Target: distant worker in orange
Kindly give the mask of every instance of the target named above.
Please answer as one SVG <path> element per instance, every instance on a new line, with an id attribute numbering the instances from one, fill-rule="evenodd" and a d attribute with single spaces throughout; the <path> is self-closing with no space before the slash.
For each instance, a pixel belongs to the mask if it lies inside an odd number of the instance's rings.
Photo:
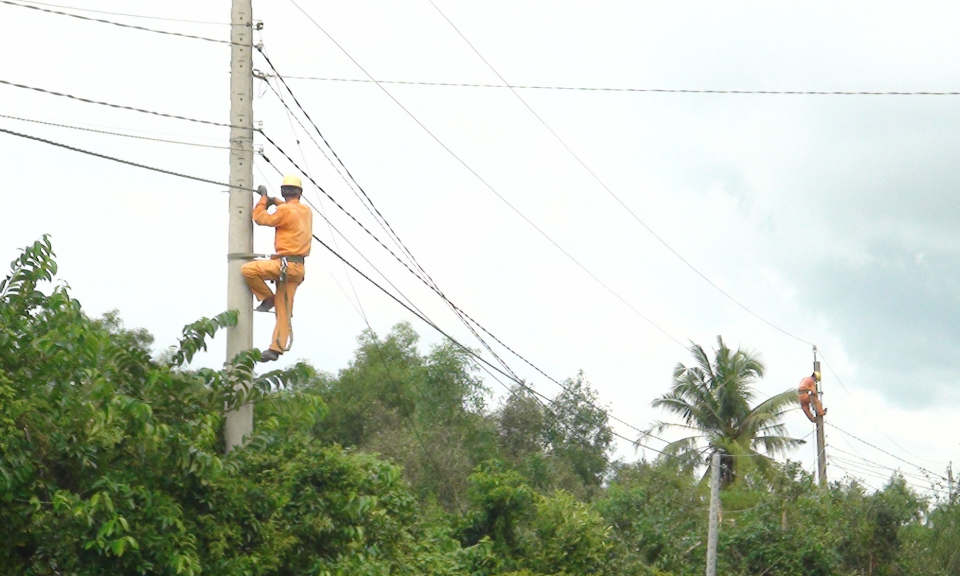
<path id="1" fill-rule="evenodd" d="M 806 416 L 811 422 L 815 422 L 817 416 L 822 416 L 826 414 L 826 409 L 824 409 L 817 393 L 817 385 L 816 372 L 810 376 L 803 378 L 800 382 L 798 388 L 798 394 L 802 409 Z M 811 402 L 814 406 L 816 411 L 815 416 L 811 409 Z"/>
<path id="2" fill-rule="evenodd" d="M 254 208 L 252 218 L 257 225 L 275 227 L 275 252 L 269 260 L 255 260 L 242 265 L 242 273 L 252 293 L 262 303 L 255 309 L 260 312 L 268 312 L 275 308 L 276 323 L 271 344 L 261 355 L 261 362 L 274 361 L 292 345 L 291 316 L 296 289 L 304 281 L 304 258 L 310 254 L 312 238 L 312 212 L 309 207 L 301 204 L 302 182 L 298 176 L 288 175 L 283 180 L 281 187 L 282 200 L 269 197 L 265 187 L 259 186 L 260 199 Z M 266 285 L 266 279 L 276 282 L 276 294 Z M 272 214 L 267 210 L 271 205 L 277 208 Z"/>

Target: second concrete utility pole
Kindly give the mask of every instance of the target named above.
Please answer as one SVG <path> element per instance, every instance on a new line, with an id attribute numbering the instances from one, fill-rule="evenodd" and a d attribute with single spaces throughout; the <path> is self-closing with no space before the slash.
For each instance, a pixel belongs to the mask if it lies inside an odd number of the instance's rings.
<path id="1" fill-rule="evenodd" d="M 717 553 L 718 539 L 719 505 L 720 479 L 720 456 L 719 452 L 715 452 L 712 457 L 711 462 L 711 496 L 709 510 L 706 576 L 716 576 Z"/>
<path id="2" fill-rule="evenodd" d="M 824 416 L 818 414 L 815 419 L 818 462 L 818 479 L 821 487 L 827 487 L 827 461 L 825 447 Z M 814 375 L 817 385 L 817 393 L 820 398 L 822 403 L 822 395 L 820 363 L 817 359 L 817 348 L 813 345 L 813 352 L 814 358 L 813 367 Z"/>

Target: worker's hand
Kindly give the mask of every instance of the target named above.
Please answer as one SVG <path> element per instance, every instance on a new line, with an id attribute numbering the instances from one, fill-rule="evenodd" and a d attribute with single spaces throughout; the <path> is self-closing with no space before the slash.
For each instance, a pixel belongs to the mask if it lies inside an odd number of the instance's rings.
<path id="1" fill-rule="evenodd" d="M 264 185 L 260 185 L 255 192 L 262 196 L 269 194 L 267 189 Z"/>

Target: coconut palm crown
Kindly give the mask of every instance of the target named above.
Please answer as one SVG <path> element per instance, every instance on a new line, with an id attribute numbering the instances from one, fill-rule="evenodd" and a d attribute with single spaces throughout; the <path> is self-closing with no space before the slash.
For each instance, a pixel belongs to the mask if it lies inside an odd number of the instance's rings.
<path id="1" fill-rule="evenodd" d="M 753 385 L 764 375 L 764 366 L 755 352 L 741 349 L 730 350 L 719 335 L 712 360 L 701 346 L 691 342 L 690 351 L 696 363 L 691 367 L 678 362 L 673 374 L 673 381 L 670 391 L 652 402 L 652 406 L 679 416 L 681 423 L 657 422 L 647 435 L 674 429 L 683 430 L 686 436 L 669 443 L 662 451 L 691 464 L 704 464 L 715 451 L 721 454 L 721 482 L 726 486 L 735 481 L 738 465 L 749 461 L 768 474 L 773 469 L 771 456 L 784 455 L 804 442 L 790 437 L 781 421 L 786 409 L 798 402 L 795 390 L 789 390 L 763 401 L 751 408 L 756 392 Z"/>

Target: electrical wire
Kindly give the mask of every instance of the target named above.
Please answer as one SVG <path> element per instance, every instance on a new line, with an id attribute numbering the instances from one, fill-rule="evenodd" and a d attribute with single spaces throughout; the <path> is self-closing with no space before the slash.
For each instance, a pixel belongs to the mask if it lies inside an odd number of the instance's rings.
<path id="1" fill-rule="evenodd" d="M 0 84 L 55 96 L 68 98 L 74 100 L 86 103 L 142 113 L 150 115 L 186 121 L 207 125 L 248 130 L 253 130 L 253 128 L 246 126 L 239 126 L 230 124 L 199 119 L 159 112 L 101 101 L 94 100 L 78 96 L 37 87 L 20 84 L 6 80 L 0 79 Z M 1 3 L 6 0 L 0 0 Z"/>
<path id="2" fill-rule="evenodd" d="M 412 253 L 405 245 L 382 214 L 376 207 L 364 189 L 357 181 L 335 150 L 329 143 L 313 120 L 301 104 L 292 90 L 269 58 L 262 46 L 258 46 L 258 50 L 279 81 L 289 93 L 295 104 L 300 110 L 337 161 L 343 170 L 362 195 L 361 202 L 397 246 L 416 267 L 423 271 L 423 269 L 416 260 Z M 326 151 L 311 137 L 314 143 L 326 156 Z M 277 93 L 286 108 L 287 105 L 283 98 Z M 356 192 L 351 185 L 351 191 Z M 341 171 L 335 167 L 338 173 Z"/>
<path id="3" fill-rule="evenodd" d="M 402 242 L 389 223 L 355 179 L 352 174 L 320 131 L 279 73 L 262 48 L 259 50 L 273 71 L 276 78 L 283 84 L 294 101 L 310 122 L 323 141 L 337 159 L 341 166 L 369 203 L 368 211 L 373 217 L 374 213 L 370 211 L 371 207 L 376 214 L 374 217 L 378 222 L 382 219 L 381 227 L 389 234 L 423 275 L 419 274 L 396 256 L 392 251 L 388 250 L 407 270 L 442 298 L 461 319 L 473 334 L 481 343 L 516 380 L 520 379 L 509 366 L 471 326 L 471 322 L 509 351 L 549 379 L 565 390 L 569 391 L 568 387 L 556 379 L 548 375 L 538 367 L 508 346 L 451 301 L 445 295 Z M 639 428 L 617 417 L 606 410 L 587 400 L 590 405 L 601 411 L 612 420 L 619 422 L 636 431 L 642 433 L 646 432 Z M 307 129 L 296 117 L 280 93 L 268 82 L 268 85 L 287 110 L 288 116 L 292 115 L 305 131 Z M 311 136 L 311 140 L 320 149 L 324 156 L 333 165 L 325 150 Z M 354 189 L 334 164 L 334 168 L 352 190 Z M 278 148 L 283 155 L 287 154 Z M 365 206 L 362 198 L 358 197 Z M 366 231 L 372 236 L 372 232 Z"/>
<path id="4" fill-rule="evenodd" d="M 355 303 L 349 297 L 341 284 L 328 267 L 326 267 L 329 275 L 336 284 L 352 308 L 363 318 L 363 315 Z M 254 166 L 264 180 L 269 189 L 276 195 L 275 189 L 269 184 L 269 180 L 255 159 Z M 268 161 L 268 165 L 279 172 L 279 171 L 273 164 Z"/>
<path id="5" fill-rule="evenodd" d="M 685 348 L 683 344 L 633 307 L 581 264 L 513 206 L 476 172 L 439 139 L 375 79 L 321 26 L 295 1 L 290 2 L 296 7 L 353 62 L 369 77 L 369 81 L 375 83 L 436 141 L 503 201 L 599 283 L 616 296 L 635 312 L 667 336 Z M 813 345 L 810 341 L 800 337 L 780 327 L 761 316 L 737 300 L 709 279 L 667 243 L 647 225 L 618 197 L 601 180 L 566 144 L 556 133 L 514 90 L 514 93 L 563 145 L 634 218 L 689 267 L 712 286 L 733 302 L 750 314 L 780 332 L 802 343 Z M 689 90 L 655 89 L 637 89 L 628 91 L 735 94 L 791 94 L 834 95 L 960 95 L 960 92 L 908 92 L 845 92 L 785 91 Z M 522 88 L 509 85 L 432 1 L 434 6 L 477 54 L 501 79 L 508 88 Z M 271 65 L 275 73 L 278 71 Z"/>
<path id="6" fill-rule="evenodd" d="M 418 275 L 404 262 L 375 235 L 368 229 L 364 226 L 351 214 L 341 205 L 314 180 L 311 175 L 298 166 L 289 155 L 265 134 L 261 132 L 264 137 L 302 174 L 329 198 L 334 202 L 337 207 L 351 218 L 356 223 L 362 227 L 367 234 L 371 236 L 409 271 L 415 276 L 430 287 L 442 297 L 450 306 L 456 310 L 456 307 L 444 296 L 434 284 L 432 285 L 423 278 Z M 485 348 L 500 362 L 504 369 L 508 371 L 514 380 L 519 380 L 519 378 L 516 374 L 491 348 L 467 323 L 467 326 L 480 341 Z M 323 213 L 320 214 L 330 225 L 329 221 Z M 386 278 L 381 272 L 381 276 Z M 398 291 L 402 296 L 402 292 Z"/>
<path id="7" fill-rule="evenodd" d="M 384 358 L 382 349 L 379 339 L 364 310 L 358 294 L 348 273 L 347 277 L 356 299 L 356 306 L 348 296 L 342 286 L 328 269 L 333 279 L 365 324 L 373 339 L 374 348 L 377 352 L 377 356 L 387 374 L 387 378 L 399 400 L 401 399 L 399 387 L 387 363 Z M 444 484 L 461 515 L 465 513 L 461 503 L 456 493 L 452 488 L 448 477 L 444 474 L 437 461 L 434 454 L 426 447 L 417 424 L 409 414 L 404 413 L 403 417 L 408 421 L 423 452 L 434 467 L 442 484 Z M 331 236 L 333 236 L 333 226 L 323 211 L 319 209 L 307 198 L 303 197 L 313 210 L 319 213 L 331 230 Z M 414 387 L 422 397 L 423 393 L 418 384 L 414 382 Z M 266 159 L 269 165 L 280 173 L 279 169 Z M 395 290 L 403 296 L 402 292 L 394 286 Z M 346 273 L 347 267 L 345 262 L 343 265 Z M 336 240 L 334 236 L 334 242 L 336 246 Z M 351 247 L 356 249 L 351 243 Z M 315 239 L 319 240 L 314 234 Z M 336 251 L 339 252 L 339 246 Z"/>
<path id="8" fill-rule="evenodd" d="M 343 262 L 371 284 L 419 319 L 445 337 L 452 343 L 469 355 L 496 372 L 514 382 L 522 388 L 551 403 L 554 401 L 531 387 L 521 380 L 516 380 L 509 374 L 500 369 L 468 347 L 464 345 L 425 316 L 417 312 L 366 274 L 360 270 L 314 234 L 313 238 L 332 254 Z M 612 430 L 612 435 L 619 438 L 639 445 L 665 456 L 683 460 L 681 457 L 658 450 L 652 447 L 641 444 Z"/>
<path id="9" fill-rule="evenodd" d="M 358 199 L 367 211 L 394 242 L 397 246 L 399 250 L 403 251 L 405 247 L 396 235 L 391 235 L 388 229 L 389 225 L 384 218 L 383 222 L 376 216 L 374 211 L 379 212 L 371 201 L 368 205 L 354 187 L 360 188 L 354 179 L 351 183 L 352 176 L 347 170 L 347 175 L 344 174 L 327 152 L 326 148 L 320 145 L 296 114 L 294 113 L 278 90 L 266 79 L 266 84 L 287 110 L 288 116 L 297 122 L 331 166 L 337 173 L 351 191 Z M 408 256 L 408 259 L 412 265 L 415 265 L 415 259 L 410 259 L 409 251 L 401 252 Z M 321 137 L 336 157 L 336 153 L 333 149 L 321 134 Z M 419 277 L 418 272 L 412 272 Z M 383 227 L 385 222 L 387 227 Z M 317 129 L 318 134 L 321 132 Z"/>
<path id="10" fill-rule="evenodd" d="M 0 128 L 0 133 L 5 133 L 22 138 L 36 141 L 91 156 L 156 172 L 196 181 L 241 190 L 256 192 L 254 189 L 229 184 L 176 172 L 110 156 L 60 143 L 42 138 L 13 131 L 8 129 Z"/>
<path id="11" fill-rule="evenodd" d="M 529 90 L 578 91 L 605 92 L 662 93 L 735 95 L 801 95 L 824 96 L 960 96 L 960 91 L 845 91 L 781 90 L 741 90 L 695 89 L 642 88 L 526 85 L 512 84 L 501 84 L 465 83 L 417 81 L 360 79 L 350 78 L 305 76 L 301 75 L 286 75 L 287 79 L 351 83 L 373 83 L 422 86 L 487 88 Z"/>
<path id="12" fill-rule="evenodd" d="M 504 343 L 487 329 L 448 299 L 408 249 L 370 198 L 355 179 L 352 174 L 303 108 L 290 88 L 261 48 L 260 51 L 273 71 L 276 78 L 282 83 L 293 98 L 297 105 L 311 123 L 323 141 L 337 159 L 344 170 L 369 203 L 368 211 L 378 222 L 382 219 L 381 227 L 388 233 L 409 258 L 411 262 L 422 274 L 410 268 L 391 251 L 392 255 L 406 267 L 408 271 L 420 280 L 443 299 L 458 316 L 463 316 L 517 357 L 562 388 L 569 391 L 568 387 L 555 378 L 551 377 L 538 367 Z M 516 374 L 509 367 L 473 329 L 471 325 L 465 321 L 467 327 L 489 352 L 509 371 L 516 377 Z M 592 406 L 605 412 L 609 418 L 621 423 L 638 432 L 644 433 L 645 431 L 619 418 L 597 406 L 592 404 Z M 270 88 L 283 104 L 290 115 L 292 111 L 285 101 L 281 94 L 268 83 Z M 324 149 L 310 136 L 313 142 L 332 165 L 332 162 Z M 353 188 L 337 167 L 333 166 L 352 190 Z M 305 126 L 293 115 L 302 128 L 306 130 Z M 366 206 L 362 199 L 358 196 L 362 203 Z"/>
<path id="13" fill-rule="evenodd" d="M 287 116 L 292 135 L 296 143 L 305 167 L 309 172 L 309 166 L 298 135 L 293 124 L 292 113 L 280 97 L 281 101 L 285 106 L 287 110 Z M 326 222 L 335 248 L 339 251 L 339 245 L 333 233 L 332 225 L 327 217 L 323 206 L 322 199 L 317 193 L 317 197 L 319 206 L 310 205 L 321 214 Z M 369 328 L 369 323 L 365 311 L 364 311 L 355 287 L 345 265 L 343 267 L 345 274 L 353 292 L 360 310 L 362 316 Z M 313 180 L 312 175 L 309 179 Z"/>
<path id="14" fill-rule="evenodd" d="M 867 483 L 863 477 L 858 477 L 842 466 L 838 464 L 834 463 L 835 466 L 845 473 L 847 477 L 852 479 L 873 490 L 880 493 L 881 489 Z"/>
<path id="15" fill-rule="evenodd" d="M 411 264 L 419 270 L 420 274 L 405 265 L 413 274 L 439 295 L 486 350 L 500 363 L 502 367 L 513 375 L 514 379 L 519 379 L 515 372 L 511 368 L 476 331 L 453 304 L 442 292 L 430 276 L 405 245 L 373 202 L 354 177 L 304 108 L 271 61 L 262 46 L 258 46 L 259 51 L 279 81 L 286 89 L 297 106 L 313 127 L 324 143 L 339 163 L 343 170 L 362 194 L 362 199 L 348 182 L 348 185 L 374 219 L 393 241 L 400 251 L 407 257 Z M 273 90 L 285 107 L 289 115 L 293 114 L 283 97 L 277 91 Z M 311 137 L 311 139 L 329 161 L 331 161 L 325 150 Z M 340 169 L 334 166 L 335 170 L 340 174 Z"/>
<path id="16" fill-rule="evenodd" d="M 340 254 L 314 235 L 314 239 L 369 282 L 389 296 L 406 309 L 439 332 L 467 353 L 524 388 L 540 397 L 552 402 L 552 400 L 530 387 L 514 375 L 509 374 L 496 367 L 441 329 L 420 312 L 415 311 L 413 307 L 403 302 L 353 265 Z M 24 134 L 0 128 L 0 132 L 44 143 L 88 155 L 144 169 L 205 183 L 248 191 L 256 193 L 255 189 L 232 185 L 121 159 L 37 137 Z M 653 451 L 662 455 L 683 460 L 681 457 L 661 451 L 642 443 L 637 440 L 628 438 L 612 430 L 613 435 L 626 441 Z M 278 147 L 264 133 L 263 135 L 282 153 L 295 165 L 297 165 Z M 317 183 L 313 182 L 320 190 L 327 194 Z"/>
<path id="17" fill-rule="evenodd" d="M 685 346 L 637 310 L 602 282 L 507 201 L 447 146 L 440 140 L 374 78 L 320 25 L 300 6 L 294 0 L 290 1 L 352 61 L 369 77 L 369 81 L 375 83 L 435 140 L 517 213 L 596 280 L 642 317 L 681 346 Z M 767 320 L 734 298 L 718 286 L 678 253 L 647 225 L 601 181 L 564 142 L 514 90 L 515 94 L 573 155 L 634 218 L 689 267 L 729 299 L 750 314 L 782 333 L 800 342 L 812 345 L 809 341 L 793 334 Z M 642 89 L 625 89 L 621 91 L 736 94 L 797 94 L 820 95 L 960 95 L 960 92 L 854 92 L 776 91 L 703 90 Z M 477 54 L 501 79 L 504 83 L 503 87 L 514 88 L 523 88 L 523 86 L 510 86 L 483 57 L 433 2 L 434 6 Z M 276 67 L 271 66 L 276 74 Z"/>
<path id="18" fill-rule="evenodd" d="M 546 373 L 523 356 L 507 345 L 464 311 L 449 300 L 419 263 L 413 255 L 394 231 L 380 211 L 376 207 L 370 198 L 355 179 L 346 166 L 312 120 L 297 100 L 291 89 L 286 83 L 283 78 L 261 48 L 260 50 L 277 79 L 282 83 L 294 99 L 294 101 L 311 123 L 325 144 L 329 148 L 352 181 L 362 193 L 376 214 L 375 219 L 378 217 L 384 221 L 381 225 L 385 230 L 395 241 L 402 250 L 407 254 L 410 259 L 412 264 L 422 273 L 422 276 L 408 266 L 407 268 L 411 273 L 423 282 L 443 299 L 457 315 L 463 316 L 494 340 L 518 358 L 544 376 L 562 388 L 569 391 L 569 388 L 555 378 Z M 468 322 L 467 326 L 490 353 L 496 357 L 501 364 L 509 369 L 506 364 L 473 329 Z M 603 411 L 613 420 L 625 425 L 630 428 L 640 433 L 645 433 L 645 431 L 605 411 Z M 268 83 L 268 86 L 281 101 L 286 108 L 289 114 L 293 113 L 278 91 Z M 316 140 L 313 140 L 314 144 L 321 150 L 329 162 L 330 158 Z M 305 126 L 297 118 L 298 124 L 306 130 Z M 341 174 L 348 186 L 351 184 Z M 598 409 L 603 410 L 603 409 L 595 405 L 592 406 Z M 367 205 L 362 200 L 358 197 L 365 206 Z M 658 438 L 662 441 L 666 442 L 664 439 Z M 374 215 L 372 211 L 370 215 Z M 655 438 L 658 437 L 650 435 Z M 336 171 L 340 174 L 339 170 Z"/>
<path id="19" fill-rule="evenodd" d="M 919 460 L 940 464 L 947 463 L 943 461 L 938 461 L 920 457 L 906 449 L 898 443 L 883 430 L 858 403 L 854 402 L 858 409 L 884 437 L 901 450 L 908 455 Z M 823 361 L 831 373 L 840 385 L 843 391 L 854 401 L 852 393 L 848 389 L 820 350 L 818 350 Z"/>
<path id="20" fill-rule="evenodd" d="M 895 471 L 890 474 L 885 474 L 881 471 L 875 470 L 852 461 L 831 456 L 829 462 L 840 467 L 840 463 L 847 468 L 840 468 L 849 474 L 851 470 L 863 477 L 871 478 L 888 484 L 894 478 L 898 476 L 907 488 L 919 492 L 929 492 L 939 496 L 948 492 L 943 488 L 938 486 L 927 478 L 921 481 L 913 480 L 905 476 L 899 471 Z"/>
<path id="21" fill-rule="evenodd" d="M 599 284 L 618 299 L 637 315 L 685 350 L 687 346 L 641 312 L 604 282 L 521 212 L 503 196 L 486 180 L 450 148 L 444 143 L 386 89 L 382 85 L 377 84 L 383 92 L 411 117 L 424 131 L 465 168 L 470 172 L 487 188 L 546 239 Z M 318 23 L 294 0 L 289 1 L 296 7 L 362 71 L 373 80 L 372 76 Z"/>
<path id="22" fill-rule="evenodd" d="M 213 25 L 230 26 L 234 24 L 225 22 L 203 21 L 184 19 L 162 17 L 134 14 L 105 11 L 54 4 L 32 1 L 34 0 L 19 0 L 21 3 L 76 11 L 80 12 L 95 13 L 133 18 L 196 24 Z M 246 26 L 246 24 L 235 24 L 238 26 Z"/>
<path id="23" fill-rule="evenodd" d="M 196 181 L 239 189 L 254 192 L 254 189 L 235 186 L 168 170 L 145 165 L 101 154 L 36 137 L 0 128 L 0 132 L 56 146 L 77 152 L 153 171 Z M 315 235 L 312 237 L 319 242 L 329 250 L 333 251 Z M 460 504 L 456 497 L 455 492 L 450 491 L 459 508 Z M 372 282 L 374 282 L 361 272 L 359 273 Z M 394 297 L 395 300 L 405 306 L 402 302 Z M 355 271 L 359 272 L 356 268 L 350 265 Z M 406 308 L 412 312 L 412 308 Z M 368 322 L 368 328 L 372 330 Z M 419 440 L 419 432 L 416 431 Z M 338 252 L 333 253 L 339 256 Z M 341 256 L 341 260 L 346 261 Z M 423 447 L 422 440 L 420 441 Z"/>
<path id="24" fill-rule="evenodd" d="M 845 462 L 852 466 L 857 466 L 880 473 L 892 474 L 893 473 L 900 475 L 915 482 L 932 482 L 931 478 L 916 474 L 906 472 L 902 470 L 879 464 L 863 459 L 855 459 L 833 455 L 829 458 L 835 459 L 841 462 Z M 833 446 L 833 450 L 849 456 L 855 456 L 855 455 Z"/>
<path id="25" fill-rule="evenodd" d="M 134 135 L 88 128 L 72 125 L 62 124 L 19 117 L 0 114 L 0 118 L 3 118 L 32 123 L 95 133 L 123 137 L 142 140 L 181 145 L 217 149 L 239 151 L 243 149 L 226 146 L 195 143 L 148 137 Z"/>
<path id="26" fill-rule="evenodd" d="M 923 471 L 942 480 L 947 480 L 947 478 L 918 465 L 903 459 L 856 436 L 840 428 L 831 422 L 830 426 L 843 434 L 883 453 L 915 468 Z"/>
<path id="27" fill-rule="evenodd" d="M 907 472 L 900 468 L 894 468 L 868 459 L 858 454 L 852 453 L 837 447 L 833 445 L 832 450 L 840 453 L 846 456 L 836 457 L 842 460 L 851 461 L 854 463 L 871 468 L 882 470 L 886 472 L 895 472 L 918 481 L 926 482 L 932 480 L 929 476 L 921 473 Z"/>
<path id="28" fill-rule="evenodd" d="M 813 344 L 785 330 L 753 311 L 715 283 L 683 256 L 636 214 L 566 142 L 533 108 L 507 81 L 439 7 L 433 0 L 427 0 L 479 58 L 511 91 L 525 108 L 540 122 L 561 145 L 619 205 L 629 213 L 635 221 L 639 224 L 669 251 L 706 282 L 732 302 L 748 313 L 774 329 L 794 339 L 812 346 Z"/>
<path id="29" fill-rule="evenodd" d="M 275 77 L 281 82 L 293 98 L 295 103 L 307 118 L 313 126 L 316 131 L 323 141 L 331 151 L 340 163 L 340 164 L 361 191 L 366 199 L 371 205 L 376 212 L 376 213 L 384 222 L 389 230 L 388 234 L 392 233 L 392 237 L 394 237 L 396 242 L 402 247 L 412 260 L 415 265 L 423 274 L 429 281 L 429 282 L 405 265 L 409 271 L 419 278 L 440 296 L 451 308 L 458 316 L 464 316 L 467 318 L 489 336 L 495 340 L 502 346 L 508 350 L 523 361 L 532 367 L 544 376 L 551 380 L 559 386 L 564 389 L 569 391 L 569 388 L 562 383 L 556 379 L 546 374 L 545 372 L 518 353 L 504 343 L 498 338 L 481 325 L 475 320 L 464 312 L 458 307 L 454 304 L 440 291 L 438 286 L 432 280 L 423 268 L 419 264 L 413 256 L 411 252 L 405 246 L 386 221 L 386 220 L 383 216 L 375 206 L 372 201 L 366 193 L 359 185 L 354 178 L 340 158 L 326 139 L 322 134 L 307 112 L 299 102 L 289 86 L 285 81 L 283 77 L 266 54 L 263 48 L 259 46 L 259 50 L 263 56 L 265 60 L 270 67 L 273 72 Z M 599 407 L 594 404 L 591 405 L 596 408 L 603 411 L 608 417 L 627 426 L 632 429 L 640 433 L 656 438 L 660 440 L 669 443 L 663 439 L 651 434 L 647 434 L 648 431 L 641 430 L 641 429 L 613 415 L 607 411 Z M 475 332 L 468 322 L 466 325 L 477 338 L 492 355 L 509 371 L 510 371 L 516 379 L 516 375 L 509 367 L 490 347 L 480 335 Z M 287 109 L 288 114 L 292 112 L 280 94 L 271 86 L 270 87 L 278 97 Z M 314 144 L 323 151 L 319 144 L 314 140 Z M 593 173 L 584 163 L 584 167 L 593 174 Z M 548 127 L 544 121 L 544 125 L 549 129 L 549 125 Z M 530 107 L 530 111 L 536 114 Z M 305 128 L 301 122 L 301 127 Z M 480 56 L 481 60 L 484 57 Z M 573 154 L 572 150 L 569 151 Z M 603 184 L 602 180 L 600 184 Z M 395 259 L 396 257 L 395 253 L 394 255 Z M 525 106 L 527 104 L 524 102 Z M 577 156 L 574 154 L 575 158 Z M 704 276 L 705 280 L 707 278 Z M 559 136 L 556 137 L 559 139 Z M 326 156 L 325 151 L 324 154 Z M 329 156 L 328 159 L 329 162 Z"/>
<path id="30" fill-rule="evenodd" d="M 448 303 L 455 311 L 461 313 L 488 335 L 547 378 L 565 390 L 570 391 L 569 387 L 558 380 L 550 376 L 541 369 L 509 347 L 450 300 L 433 284 L 429 283 L 426 279 L 420 276 L 374 234 L 338 202 L 324 189 L 303 169 L 271 138 L 261 130 L 261 135 L 294 166 L 294 168 L 306 177 L 343 212 L 358 225 L 383 248 L 411 273 Z M 621 419 L 613 414 L 592 402 L 588 401 L 591 406 L 604 412 L 610 419 L 620 423 L 644 435 L 646 431 Z M 505 363 L 477 336 L 489 351 L 503 364 Z M 512 375 L 514 380 L 519 380 L 516 374 L 508 367 L 504 366 Z M 651 437 L 668 442 L 650 433 Z M 636 440 L 627 440 L 636 445 Z"/>
<path id="31" fill-rule="evenodd" d="M 308 198 L 302 197 L 327 223 L 364 261 L 374 269 L 381 278 L 395 290 L 406 300 L 408 304 L 422 314 L 425 315 L 410 299 L 403 295 L 402 291 L 382 272 L 353 244 L 347 236 L 328 219 L 324 213 L 318 210 Z M 280 175 L 285 175 L 265 154 L 260 156 Z M 305 177 L 316 185 L 310 176 L 298 169 Z M 284 151 L 278 148 L 279 151 L 285 155 Z M 344 210 L 348 217 L 350 214 Z M 377 239 L 374 235 L 374 239 Z"/>
<path id="32" fill-rule="evenodd" d="M 8 0 L 0 0 L 0 3 L 46 13 L 65 16 L 81 20 L 111 25 L 119 27 L 171 36 L 200 40 L 213 43 L 250 47 L 250 44 L 239 43 L 231 41 L 176 32 L 167 31 L 128 24 L 102 19 L 89 17 L 60 11 L 52 10 L 38 6 L 22 4 Z"/>

